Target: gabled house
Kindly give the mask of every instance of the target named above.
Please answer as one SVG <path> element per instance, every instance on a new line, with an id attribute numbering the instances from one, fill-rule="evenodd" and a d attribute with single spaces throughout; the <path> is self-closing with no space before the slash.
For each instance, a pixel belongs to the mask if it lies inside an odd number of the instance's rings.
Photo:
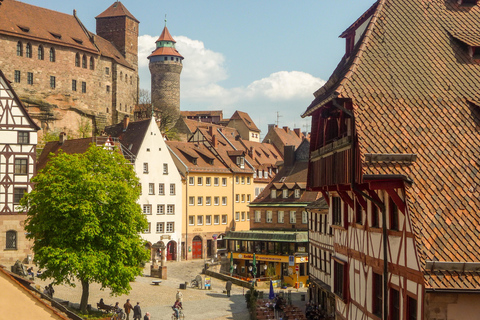
<path id="1" fill-rule="evenodd" d="M 315 98 L 302 116 L 312 116 L 312 129 L 308 183 L 307 189 L 322 192 L 329 206 L 334 242 L 331 288 L 336 297 L 336 319 L 476 319 L 480 311 L 480 275 L 478 271 L 479 259 L 480 199 L 477 186 L 480 179 L 478 164 L 480 109 L 480 68 L 474 48 L 480 35 L 480 7 L 478 1 L 436 0 L 426 2 L 407 0 L 379 0 L 341 35 L 346 41 L 346 53 L 327 83 L 314 94 Z"/>
<path id="2" fill-rule="evenodd" d="M 29 263 L 27 257 L 31 257 L 32 252 L 30 248 L 31 244 L 26 238 L 23 226 L 27 214 L 17 205 L 24 194 L 31 191 L 33 186 L 30 180 L 36 173 L 36 156 L 37 132 L 40 128 L 33 121 L 2 71 L 0 69 L 0 246 L 1 250 L 0 263 L 12 265 L 18 260 Z"/>
<path id="3" fill-rule="evenodd" d="M 303 140 L 307 138 L 301 131 L 299 128 L 291 129 L 287 126 L 280 128 L 276 125 L 272 124 L 268 126 L 268 131 L 263 140 L 263 143 L 269 143 L 274 145 L 282 154 L 285 146 L 293 146 L 297 148 Z"/>
<path id="4" fill-rule="evenodd" d="M 239 133 L 242 139 L 246 140 L 260 142 L 260 131 L 251 118 L 248 113 L 243 112 L 239 111 L 235 111 L 235 112 L 231 117 L 226 125 L 228 127 L 235 128 Z"/>
<path id="5" fill-rule="evenodd" d="M 134 159 L 133 164 L 141 185 L 142 191 L 139 202 L 148 221 L 149 226 L 141 236 L 151 245 L 163 242 L 166 248 L 166 260 L 177 261 L 181 259 L 181 245 L 183 217 L 183 197 L 182 178 L 171 155 L 154 117 L 145 120 L 130 122 L 129 117 L 125 117 L 123 122 L 105 129 L 106 134 L 117 139 L 123 147 L 124 153 Z"/>

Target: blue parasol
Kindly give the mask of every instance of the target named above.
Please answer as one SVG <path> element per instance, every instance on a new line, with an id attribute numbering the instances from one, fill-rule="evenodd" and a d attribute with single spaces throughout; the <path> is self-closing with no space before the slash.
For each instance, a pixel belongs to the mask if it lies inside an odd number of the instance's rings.
<path id="1" fill-rule="evenodd" d="M 274 290 L 273 285 L 273 284 L 272 280 L 270 280 L 270 284 L 269 299 L 272 300 L 275 298 Z"/>

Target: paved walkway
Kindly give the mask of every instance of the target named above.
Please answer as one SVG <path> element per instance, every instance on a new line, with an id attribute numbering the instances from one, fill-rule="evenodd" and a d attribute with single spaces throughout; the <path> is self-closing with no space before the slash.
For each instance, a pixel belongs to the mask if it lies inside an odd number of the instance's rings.
<path id="1" fill-rule="evenodd" d="M 133 306 L 139 301 L 142 311 L 142 317 L 145 312 L 151 313 L 151 320 L 170 320 L 173 312 L 171 308 L 175 300 L 177 289 L 183 293 L 183 303 L 185 319 L 190 320 L 221 320 L 225 319 L 242 320 L 249 319 L 244 296 L 246 289 L 233 285 L 230 298 L 224 292 L 225 282 L 212 277 L 212 290 L 201 290 L 188 287 L 185 291 L 179 289 L 180 283 L 190 282 L 196 275 L 200 274 L 204 264 L 203 259 L 177 262 L 166 262 L 168 280 L 162 280 L 161 285 L 153 285 L 151 281 L 157 278 L 150 278 L 150 264 L 144 268 L 144 276 L 137 277 L 135 282 L 131 283 L 132 290 L 129 294 L 118 297 L 110 297 L 110 290 L 101 290 L 98 284 L 90 284 L 89 304 L 94 308 L 101 297 L 106 303 L 113 305 L 118 301 L 122 307 L 128 297 Z M 74 303 L 80 303 L 82 289 L 80 283 L 74 288 L 67 286 L 54 286 L 55 292 L 54 297 Z M 306 289 L 302 287 L 298 292 L 292 289 L 292 300 L 297 305 L 304 306 L 305 302 L 301 300 L 301 295 L 306 293 Z M 35 279 L 35 283 L 43 287 L 50 282 Z M 265 290 L 268 295 L 268 289 Z"/>

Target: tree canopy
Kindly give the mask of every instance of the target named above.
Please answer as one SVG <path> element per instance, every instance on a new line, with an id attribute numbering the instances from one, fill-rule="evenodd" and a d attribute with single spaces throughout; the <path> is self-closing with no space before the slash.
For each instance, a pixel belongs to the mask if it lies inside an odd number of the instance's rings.
<path id="1" fill-rule="evenodd" d="M 25 228 L 28 238 L 33 240 L 34 262 L 45 271 L 41 278 L 52 278 L 54 284 L 67 284 L 75 287 L 75 279 L 81 280 L 82 286 L 81 310 L 85 311 L 88 301 L 89 283 L 99 283 L 103 288 L 109 288 L 114 296 L 127 293 L 131 290 L 129 282 L 142 272 L 141 264 L 147 260 L 149 256 L 139 234 L 147 228 L 147 222 L 137 201 L 140 193 L 139 182 L 132 165 L 128 164 L 122 155 L 114 150 L 98 147 L 92 144 L 84 154 L 68 154 L 61 152 L 57 155 L 52 155 L 45 168 L 32 179 L 36 187 L 21 200 L 21 204 L 28 212 Z"/>

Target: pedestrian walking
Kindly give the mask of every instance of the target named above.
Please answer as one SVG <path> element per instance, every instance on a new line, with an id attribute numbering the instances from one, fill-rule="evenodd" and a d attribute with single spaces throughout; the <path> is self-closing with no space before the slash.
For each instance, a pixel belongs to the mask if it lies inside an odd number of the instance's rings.
<path id="1" fill-rule="evenodd" d="M 126 320 L 129 320 L 129 315 L 130 313 L 133 308 L 133 307 L 130 302 L 130 299 L 127 299 L 126 302 L 123 307 L 124 307 L 124 308 L 126 315 Z"/>
<path id="2" fill-rule="evenodd" d="M 183 302 L 183 293 L 178 290 L 177 289 L 176 300 L 179 300 L 182 304 Z"/>
<path id="3" fill-rule="evenodd" d="M 144 320 L 150 320 L 150 313 L 148 312 L 147 311 L 144 317 Z"/>
<path id="4" fill-rule="evenodd" d="M 232 283 L 229 279 L 226 283 L 226 287 L 227 297 L 230 297 L 230 294 L 232 286 Z"/>
<path id="5" fill-rule="evenodd" d="M 141 311 L 140 304 L 138 301 L 136 305 L 133 309 L 133 319 L 136 320 L 141 320 L 142 315 Z"/>

